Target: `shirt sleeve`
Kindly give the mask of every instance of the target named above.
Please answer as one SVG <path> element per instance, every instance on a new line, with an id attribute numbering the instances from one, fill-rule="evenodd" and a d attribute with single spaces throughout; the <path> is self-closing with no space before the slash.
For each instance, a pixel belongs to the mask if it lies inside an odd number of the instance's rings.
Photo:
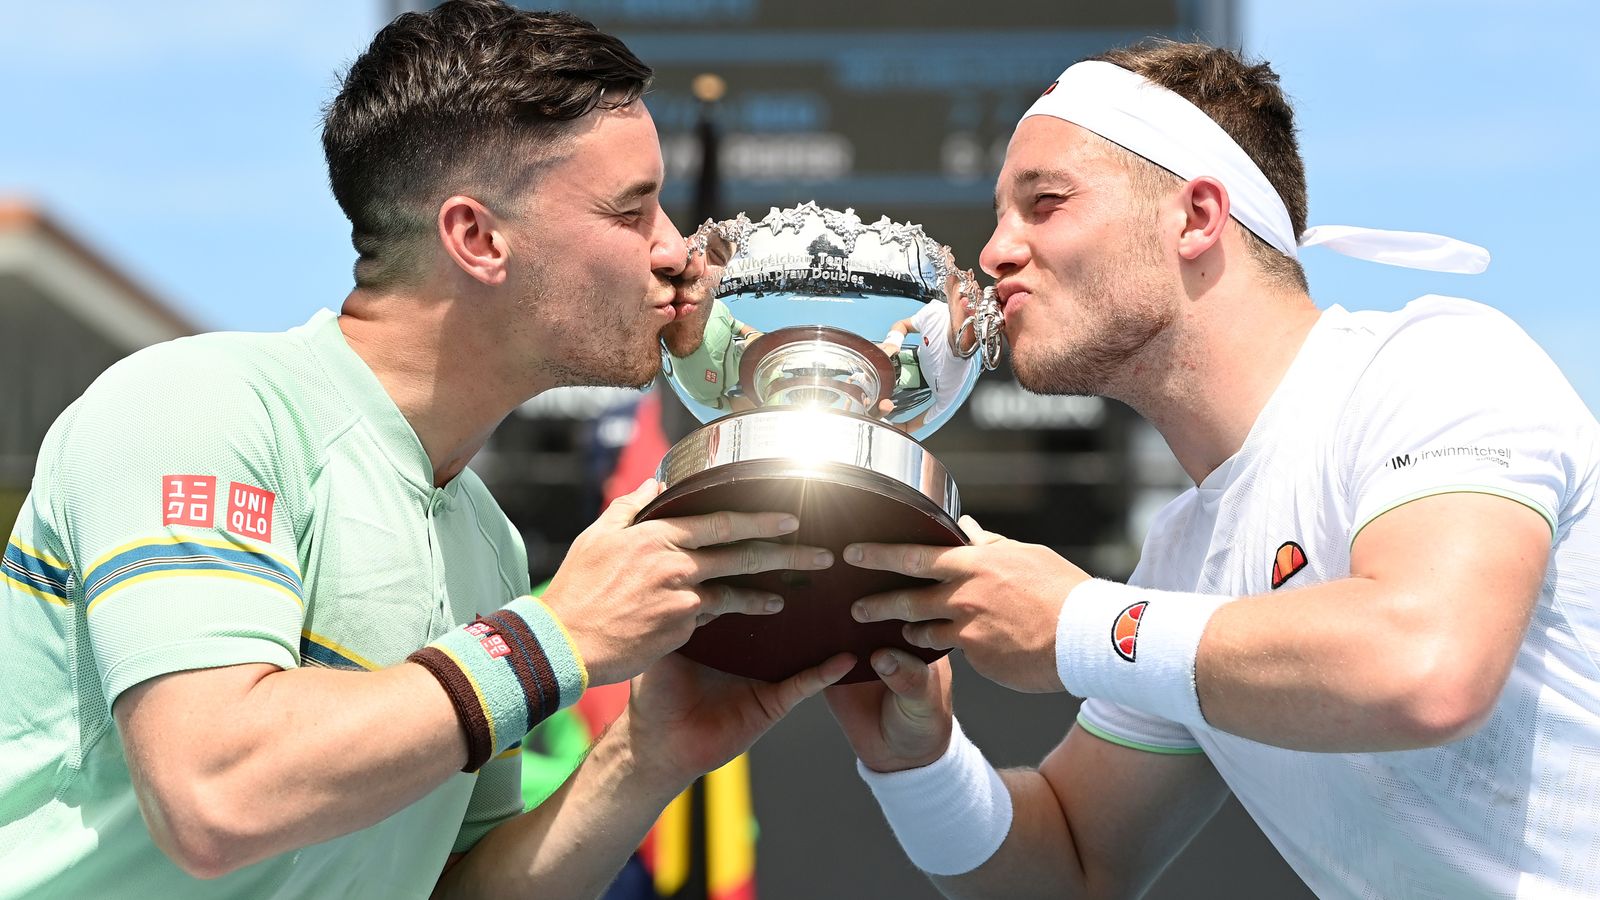
<path id="1" fill-rule="evenodd" d="M 1572 455 L 1582 437 L 1578 424 L 1589 418 L 1586 408 L 1548 356 L 1512 321 L 1485 306 L 1443 299 L 1419 302 L 1422 310 L 1386 340 L 1358 382 L 1342 423 L 1352 517 L 1351 544 L 1368 523 L 1398 506 L 1427 496 L 1456 492 L 1490 493 L 1524 504 L 1546 519 L 1554 534 L 1576 473 Z"/>
<path id="2" fill-rule="evenodd" d="M 1183 725 L 1103 699 L 1089 698 L 1081 704 L 1077 719 L 1078 725 L 1097 737 L 1122 746 L 1147 752 L 1176 755 L 1191 755 L 1203 752 L 1189 730 Z"/>
<path id="3" fill-rule="evenodd" d="M 304 604 L 296 542 L 271 423 L 260 393 L 224 359 L 169 344 L 135 355 L 107 372 L 76 404 L 54 438 L 50 500 L 78 586 L 74 600 L 84 605 L 90 643 L 108 706 L 129 686 L 169 672 L 250 663 L 296 667 Z"/>
<path id="4" fill-rule="evenodd" d="M 492 759 L 477 772 L 475 784 L 460 828 L 452 848 L 452 853 L 467 853 L 486 835 L 496 827 L 522 813 L 524 809 L 521 782 L 521 745 L 517 744 Z"/>

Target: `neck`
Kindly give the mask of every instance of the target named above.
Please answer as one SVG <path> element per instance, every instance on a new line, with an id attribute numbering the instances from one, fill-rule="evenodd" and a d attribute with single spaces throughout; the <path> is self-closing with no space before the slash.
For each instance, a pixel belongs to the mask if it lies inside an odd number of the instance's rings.
<path id="1" fill-rule="evenodd" d="M 1275 290 L 1254 279 L 1232 285 L 1220 282 L 1201 291 L 1188 290 L 1174 322 L 1127 367 L 1128 376 L 1113 396 L 1127 403 L 1157 428 L 1190 478 L 1197 484 L 1240 449 L 1254 424 L 1296 356 L 1319 315 L 1309 296 L 1299 291 Z"/>
<path id="2" fill-rule="evenodd" d="M 338 324 L 351 348 L 366 363 L 416 434 L 430 461 L 435 486 L 443 486 L 459 474 L 500 422 L 527 397 L 508 389 L 492 328 L 473 315 L 474 307 L 487 305 L 464 302 L 447 292 L 425 290 L 381 293 L 358 287 L 346 298 Z"/>

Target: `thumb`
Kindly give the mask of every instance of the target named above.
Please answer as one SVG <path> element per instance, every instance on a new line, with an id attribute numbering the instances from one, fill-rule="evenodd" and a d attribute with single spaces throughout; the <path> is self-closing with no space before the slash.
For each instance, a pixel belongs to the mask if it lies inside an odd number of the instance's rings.
<path id="1" fill-rule="evenodd" d="M 871 664 L 881 680 L 895 697 L 895 706 L 911 718 L 920 718 L 933 711 L 937 704 L 938 686 L 932 675 L 933 667 L 910 654 L 900 650 L 886 648 L 875 652 L 870 659 Z"/>
<path id="2" fill-rule="evenodd" d="M 971 515 L 963 515 L 958 522 L 959 526 L 969 539 L 976 546 L 995 543 L 1005 540 L 1004 536 L 984 530 Z"/>
<path id="3" fill-rule="evenodd" d="M 802 701 L 828 688 L 851 671 L 855 664 L 855 657 L 847 653 L 840 653 L 833 656 L 818 666 L 805 670 L 775 685 L 763 686 L 770 690 L 772 702 L 766 705 L 769 718 L 774 722 L 786 715 Z"/>
<path id="4" fill-rule="evenodd" d="M 597 521 L 618 529 L 628 527 L 640 511 L 661 492 L 662 486 L 653 478 L 648 478 L 628 494 L 617 497 L 606 509 Z"/>

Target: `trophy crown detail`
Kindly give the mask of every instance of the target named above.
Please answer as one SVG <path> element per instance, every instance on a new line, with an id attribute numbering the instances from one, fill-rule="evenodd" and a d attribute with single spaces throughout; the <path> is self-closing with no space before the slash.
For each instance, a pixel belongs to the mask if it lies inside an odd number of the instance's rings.
<path id="1" fill-rule="evenodd" d="M 693 310 L 663 335 L 663 370 L 675 392 L 703 422 L 756 408 L 795 407 L 836 410 L 875 418 L 920 438 L 942 425 L 970 392 L 982 365 L 992 368 L 998 358 L 1001 318 L 992 298 L 986 312 L 972 272 L 958 268 L 949 249 L 930 238 L 919 225 L 893 222 L 887 216 L 866 224 L 853 209 L 833 210 L 809 202 L 787 209 L 774 208 L 757 223 L 742 214 L 723 222 L 706 221 L 688 241 L 692 253 L 706 253 L 706 275 L 695 287 Z"/>

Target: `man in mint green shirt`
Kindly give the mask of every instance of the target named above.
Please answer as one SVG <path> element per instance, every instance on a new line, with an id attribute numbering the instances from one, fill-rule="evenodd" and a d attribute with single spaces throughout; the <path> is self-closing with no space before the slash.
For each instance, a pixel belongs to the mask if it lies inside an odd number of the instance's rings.
<path id="1" fill-rule="evenodd" d="M 342 306 L 282 335 L 206 335 L 152 347 L 112 367 L 52 426 L 0 572 L 0 896 L 301 897 L 596 895 L 662 809 L 692 778 L 738 754 L 781 714 L 853 664 L 844 656 L 777 686 L 740 684 L 670 655 L 705 615 L 770 612 L 778 597 L 700 586 L 755 560 L 759 569 L 823 567 L 818 551 L 770 543 L 796 526 L 777 513 L 630 523 L 654 485 L 619 500 L 576 541 L 542 601 L 528 597 L 526 558 L 516 531 L 466 464 L 503 417 L 534 394 L 564 384 L 643 384 L 654 371 L 660 329 L 674 318 L 677 287 L 699 269 L 657 202 L 663 169 L 654 127 L 637 98 L 650 73 L 621 43 L 568 15 L 519 12 L 493 0 L 461 0 L 395 21 L 351 67 L 323 133 L 334 194 L 352 220 L 357 284 Z M 571 702 L 585 686 L 637 677 L 630 707 L 574 775 L 546 803 L 521 816 L 516 740 L 530 724 Z"/>
<path id="2" fill-rule="evenodd" d="M 723 301 L 712 299 L 697 346 L 681 355 L 669 335 L 668 350 L 673 356 L 672 366 L 679 371 L 679 383 L 695 400 L 717 409 L 753 408 L 753 404 L 736 402 L 737 394 L 729 394 L 739 387 L 739 371 L 744 349 L 756 330 L 734 319 Z"/>

